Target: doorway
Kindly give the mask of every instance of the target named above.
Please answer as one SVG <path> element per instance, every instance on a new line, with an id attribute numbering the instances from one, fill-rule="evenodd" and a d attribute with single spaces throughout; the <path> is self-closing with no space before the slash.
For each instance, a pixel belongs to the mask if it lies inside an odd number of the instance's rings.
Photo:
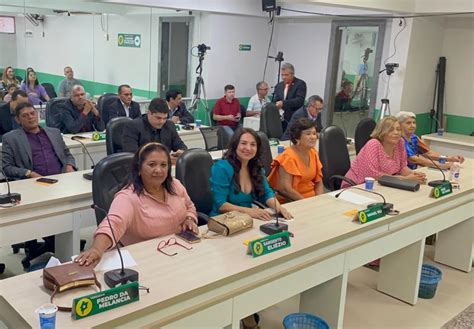
<path id="1" fill-rule="evenodd" d="M 381 62 L 386 21 L 372 21 L 368 22 L 352 21 L 334 21 L 332 27 L 326 84 L 325 98 L 328 106 L 327 110 L 326 125 L 339 125 L 345 132 L 347 137 L 354 137 L 355 129 L 359 121 L 364 118 L 373 117 L 377 98 L 378 72 Z"/>
<path id="2" fill-rule="evenodd" d="M 183 18 L 183 17 L 176 18 L 166 17 L 160 18 L 160 53 L 158 67 L 158 96 L 164 98 L 167 91 L 172 89 L 181 91 L 184 98 L 188 95 L 189 82 L 188 73 L 191 28 L 192 18 L 190 17 Z"/>

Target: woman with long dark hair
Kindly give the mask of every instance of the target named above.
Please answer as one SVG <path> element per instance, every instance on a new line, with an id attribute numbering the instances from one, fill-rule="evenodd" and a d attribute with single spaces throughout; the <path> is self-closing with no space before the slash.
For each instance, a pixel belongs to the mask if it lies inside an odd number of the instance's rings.
<path id="1" fill-rule="evenodd" d="M 230 211 L 239 211 L 247 214 L 256 219 L 267 220 L 271 219 L 271 213 L 263 209 L 253 208 L 252 204 L 255 200 L 273 209 L 275 209 L 286 218 L 291 218 L 291 214 L 277 201 L 272 190 L 269 185 L 264 173 L 263 167 L 261 163 L 261 141 L 255 131 L 249 128 L 240 128 L 234 134 L 229 143 L 229 147 L 222 160 L 217 161 L 212 167 L 210 180 L 214 201 L 211 216 Z"/>
<path id="2" fill-rule="evenodd" d="M 43 101 L 49 101 L 50 99 L 44 87 L 40 84 L 35 71 L 32 69 L 26 71 L 27 73 L 25 79 L 21 84 L 20 89 L 27 93 L 30 101 L 33 105 L 39 105 Z"/>
<path id="3" fill-rule="evenodd" d="M 158 237 L 189 230 L 198 234 L 196 210 L 183 185 L 171 176 L 171 159 L 168 149 L 162 144 L 153 142 L 144 145 L 135 153 L 130 177 L 127 185 L 115 195 L 108 214 L 116 239 L 127 245 Z M 103 220 L 96 231 L 92 247 L 78 256 L 75 261 L 81 265 L 94 266 L 99 262 L 104 252 L 114 246 L 112 234 L 107 220 Z"/>

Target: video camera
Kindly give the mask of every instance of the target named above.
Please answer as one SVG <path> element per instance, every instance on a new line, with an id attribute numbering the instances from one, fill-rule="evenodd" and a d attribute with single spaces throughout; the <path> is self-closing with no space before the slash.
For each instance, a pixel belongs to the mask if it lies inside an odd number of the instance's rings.
<path id="1" fill-rule="evenodd" d="M 204 44 L 200 44 L 196 47 L 198 48 L 198 52 L 202 54 L 205 54 L 207 50 L 211 50 L 211 47 L 206 45 L 206 44 L 202 43 Z"/>
<path id="2" fill-rule="evenodd" d="M 390 74 L 394 73 L 395 68 L 398 68 L 399 66 L 399 64 L 397 63 L 386 63 L 385 66 L 387 75 L 392 75 Z"/>

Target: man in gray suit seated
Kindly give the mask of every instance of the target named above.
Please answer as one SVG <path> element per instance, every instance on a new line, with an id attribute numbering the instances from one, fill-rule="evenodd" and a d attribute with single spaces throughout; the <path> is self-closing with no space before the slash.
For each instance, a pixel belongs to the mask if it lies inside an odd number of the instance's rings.
<path id="1" fill-rule="evenodd" d="M 11 178 L 20 179 L 45 176 L 74 171 L 76 167 L 75 160 L 66 146 L 58 129 L 49 127 L 41 128 L 38 123 L 38 114 L 31 103 L 24 103 L 16 106 L 16 119 L 21 128 L 11 131 L 3 136 L 2 141 L 3 145 L 2 150 L 3 155 L 2 160 L 3 169 L 7 177 Z"/>
<path id="2" fill-rule="evenodd" d="M 316 123 L 316 129 L 319 137 L 319 134 L 323 128 L 321 120 L 321 113 L 323 109 L 324 105 L 324 101 L 321 97 L 317 95 L 313 95 L 308 98 L 307 106 L 304 106 L 299 109 L 293 114 L 289 123 L 281 139 L 282 140 L 288 140 L 290 139 L 289 135 L 290 129 L 297 120 L 301 118 L 308 118 Z"/>

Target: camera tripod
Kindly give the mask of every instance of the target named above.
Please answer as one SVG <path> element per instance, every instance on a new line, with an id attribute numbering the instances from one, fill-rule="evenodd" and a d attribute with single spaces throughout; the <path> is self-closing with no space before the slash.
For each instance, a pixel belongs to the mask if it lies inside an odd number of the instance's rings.
<path id="1" fill-rule="evenodd" d="M 373 51 L 369 48 L 367 48 L 363 57 L 363 68 L 361 76 L 360 74 L 360 78 L 358 81 L 355 90 L 353 94 L 353 98 L 359 94 L 360 94 L 360 102 L 359 109 L 362 110 L 366 110 L 369 108 L 369 104 L 367 104 L 368 92 L 368 63 L 367 65 L 369 54 Z"/>
<path id="2" fill-rule="evenodd" d="M 385 71 L 388 75 L 388 79 L 386 84 L 386 88 L 385 97 L 381 100 L 382 104 L 381 109 L 379 115 L 379 120 L 383 119 L 386 115 L 391 115 L 390 104 L 388 97 L 390 80 L 392 74 L 394 73 L 394 69 L 400 65 L 397 63 L 389 63 L 385 64 L 386 68 L 378 73 L 380 74 Z"/>
<path id="3" fill-rule="evenodd" d="M 212 122 L 209 111 L 209 107 L 205 87 L 204 80 L 202 76 L 203 62 L 205 53 L 205 49 L 204 51 L 199 50 L 198 57 L 199 55 L 199 63 L 196 69 L 196 74 L 198 74 L 195 82 L 192 100 L 189 109 L 194 116 L 198 109 L 200 103 L 205 110 L 207 118 L 210 125 Z M 202 92 L 203 98 L 201 98 L 201 90 Z"/>

